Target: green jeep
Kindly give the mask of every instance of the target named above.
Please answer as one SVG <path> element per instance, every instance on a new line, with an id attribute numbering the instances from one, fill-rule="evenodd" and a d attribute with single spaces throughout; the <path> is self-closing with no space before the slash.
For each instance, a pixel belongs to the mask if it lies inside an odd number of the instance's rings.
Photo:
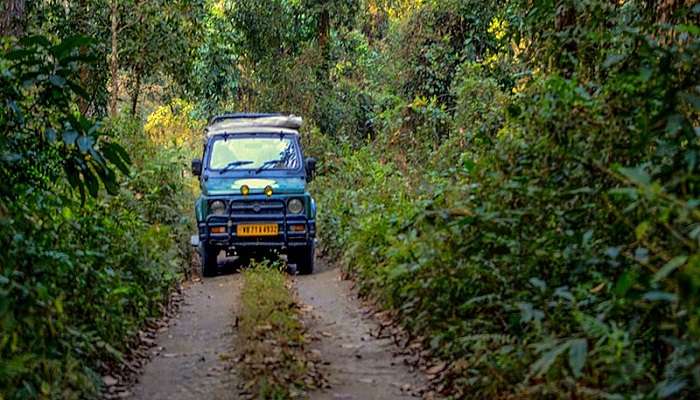
<path id="1" fill-rule="evenodd" d="M 314 176 L 316 159 L 303 157 L 298 131 L 303 120 L 295 115 L 235 113 L 213 117 L 205 131 L 203 157 L 192 161 L 192 173 L 200 178 L 201 194 L 194 205 L 199 234 L 192 237 L 192 244 L 197 247 L 200 256 L 203 277 L 217 275 L 217 257 L 222 250 L 229 256 L 237 256 L 244 265 L 253 257 L 269 257 L 275 254 L 286 254 L 289 266 L 302 274 L 311 274 L 314 269 L 316 204 L 306 188 Z"/>

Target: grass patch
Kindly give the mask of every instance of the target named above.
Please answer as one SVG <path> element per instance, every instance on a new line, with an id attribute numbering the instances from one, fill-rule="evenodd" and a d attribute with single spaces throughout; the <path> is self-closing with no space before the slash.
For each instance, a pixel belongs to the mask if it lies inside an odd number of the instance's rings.
<path id="1" fill-rule="evenodd" d="M 291 284 L 287 275 L 274 265 L 260 264 L 252 268 L 243 271 L 243 286 L 241 294 L 241 305 L 239 325 L 241 342 L 239 359 L 245 365 L 240 370 L 246 380 L 245 391 L 251 398 L 276 399 L 305 398 L 307 390 L 320 387 L 325 383 L 317 365 L 318 359 L 305 349 L 308 342 L 305 327 L 301 319 L 298 305 L 291 289 Z"/>

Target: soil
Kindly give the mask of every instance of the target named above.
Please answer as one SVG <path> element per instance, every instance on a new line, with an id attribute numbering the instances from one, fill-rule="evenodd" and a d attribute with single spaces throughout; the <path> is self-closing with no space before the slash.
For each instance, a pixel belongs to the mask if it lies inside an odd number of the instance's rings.
<path id="1" fill-rule="evenodd" d="M 230 273 L 187 285 L 184 292 L 185 299 L 177 316 L 171 320 L 168 329 L 161 329 L 151 350 L 155 355 L 144 368 L 139 380 L 130 390 L 131 398 L 141 400 L 238 399 L 241 385 L 232 363 L 236 331 L 235 325 L 241 281 L 239 273 Z M 331 388 L 309 393 L 311 400 L 374 400 L 411 399 L 415 389 L 425 385 L 425 376 L 413 371 L 396 354 L 398 350 L 390 339 L 379 339 L 371 335 L 372 330 L 376 331 L 377 325 L 366 310 L 362 308 L 352 290 L 350 282 L 341 280 L 339 270 L 330 268 L 320 259 L 315 274 L 295 277 L 294 282 L 299 298 L 312 317 L 308 322 L 310 333 L 320 339 L 312 342 L 311 347 L 320 352 L 324 365 L 321 369 L 330 381 Z"/>
<path id="2" fill-rule="evenodd" d="M 422 374 L 413 372 L 404 363 L 402 358 L 394 355 L 398 350 L 390 339 L 378 339 L 371 335 L 371 331 L 377 331 L 377 324 L 358 303 L 356 295 L 351 288 L 351 282 L 342 280 L 338 269 L 330 269 L 323 260 L 317 261 L 318 271 L 312 275 L 296 277 L 295 284 L 300 300 L 305 304 L 313 307 L 312 313 L 315 317 L 309 328 L 320 335 L 321 340 L 313 344 L 321 353 L 322 359 L 330 364 L 324 370 L 328 376 L 332 387 L 328 390 L 311 393 L 311 400 L 333 399 L 338 400 L 376 400 L 411 399 L 416 390 L 425 386 L 426 380 Z"/>
<path id="3" fill-rule="evenodd" d="M 238 382 L 235 373 L 227 367 L 232 356 L 235 333 L 234 324 L 241 279 L 239 274 L 230 274 L 206 279 L 186 287 L 184 304 L 180 307 L 180 315 L 172 320 L 168 329 L 158 335 L 155 347 L 151 350 L 156 353 L 154 357 L 145 367 L 139 381 L 132 390 L 134 399 L 159 400 L 216 399 L 220 400 L 237 398 Z"/>

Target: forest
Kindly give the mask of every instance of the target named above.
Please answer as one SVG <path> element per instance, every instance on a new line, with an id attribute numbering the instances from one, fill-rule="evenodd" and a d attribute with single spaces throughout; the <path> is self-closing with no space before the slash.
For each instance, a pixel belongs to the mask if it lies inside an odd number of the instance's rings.
<path id="1" fill-rule="evenodd" d="M 447 398 L 504 399 L 693 399 L 700 393 L 700 3 L 689 0 L 3 0 L 0 13 L 0 400 L 97 398 L 103 388 L 102 373 L 121 361 L 143 326 L 163 314 L 169 294 L 192 273 L 190 237 L 195 231 L 193 204 L 199 187 L 189 170 L 190 159 L 201 156 L 201 132 L 210 116 L 224 111 L 282 111 L 304 116 L 302 139 L 306 153 L 318 158 L 318 175 L 310 188 L 318 202 L 319 256 L 335 260 L 356 283 L 361 295 L 378 303 L 434 356 L 448 365 L 440 392 Z"/>

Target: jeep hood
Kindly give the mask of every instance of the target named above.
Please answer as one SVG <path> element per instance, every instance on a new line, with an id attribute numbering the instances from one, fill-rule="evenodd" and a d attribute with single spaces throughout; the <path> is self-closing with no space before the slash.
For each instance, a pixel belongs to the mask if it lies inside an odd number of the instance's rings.
<path id="1" fill-rule="evenodd" d="M 304 194 L 306 187 L 306 183 L 305 179 L 298 177 L 282 177 L 260 178 L 222 177 L 211 177 L 203 183 L 203 194 L 211 196 L 214 195 L 240 194 L 240 187 L 244 185 L 248 186 L 251 194 L 258 194 L 263 193 L 264 188 L 268 185 L 272 187 L 274 194 Z"/>

